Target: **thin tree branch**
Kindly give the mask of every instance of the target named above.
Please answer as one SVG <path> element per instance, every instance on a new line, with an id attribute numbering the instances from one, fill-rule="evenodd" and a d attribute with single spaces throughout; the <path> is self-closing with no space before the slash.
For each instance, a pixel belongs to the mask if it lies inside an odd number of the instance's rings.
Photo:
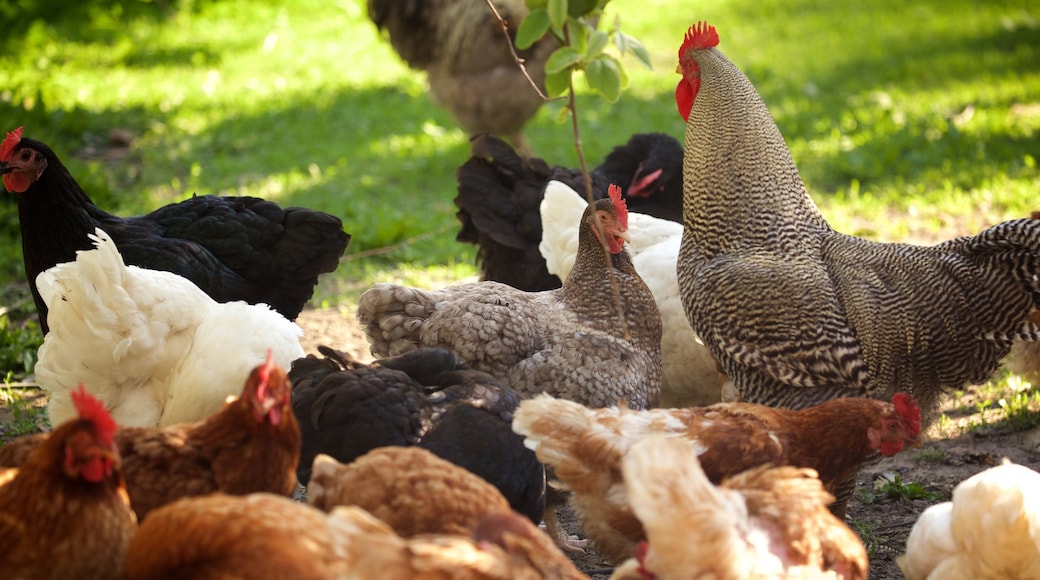
<path id="1" fill-rule="evenodd" d="M 524 59 L 521 58 L 516 51 L 514 44 L 509 35 L 509 27 L 507 23 L 493 4 L 492 0 L 485 0 L 485 2 L 499 23 L 501 31 L 506 39 L 509 50 L 515 62 L 529 83 L 540 97 L 545 101 L 561 100 L 563 97 L 550 98 L 546 95 L 532 78 L 526 68 Z"/>

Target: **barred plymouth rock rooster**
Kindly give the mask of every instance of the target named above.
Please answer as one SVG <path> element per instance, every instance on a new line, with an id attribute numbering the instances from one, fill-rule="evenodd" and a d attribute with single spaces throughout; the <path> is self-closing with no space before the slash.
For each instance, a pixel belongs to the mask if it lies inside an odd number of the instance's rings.
<path id="1" fill-rule="evenodd" d="M 471 139 L 472 157 L 457 169 L 456 216 L 462 225 L 456 240 L 478 245 L 477 261 L 481 271 L 481 279 L 504 283 L 519 289 L 532 292 L 559 288 L 565 275 L 547 271 L 546 262 L 539 250 L 545 232 L 551 232 L 540 208 L 548 184 L 553 180 L 564 182 L 585 196 L 584 180 L 580 170 L 550 165 L 540 158 L 523 159 L 504 141 L 489 135 L 480 135 Z M 682 203 L 682 147 L 674 137 L 661 133 L 640 133 L 632 136 L 625 144 L 615 147 L 600 164 L 590 172 L 594 199 L 606 198 L 610 183 L 620 184 L 629 210 L 646 214 L 678 223 L 681 219 Z M 575 220 L 566 226 L 569 231 L 577 232 L 579 223 Z M 574 219 L 569 215 L 555 219 Z"/>
<path id="2" fill-rule="evenodd" d="M 467 365 L 491 374 L 524 396 L 545 392 L 598 407 L 616 404 L 623 399 L 632 408 L 642 409 L 657 403 L 661 376 L 661 320 L 653 297 L 634 269 L 624 245 L 627 228 L 627 211 L 618 187 L 613 186 L 609 197 L 587 207 L 582 217 L 578 254 L 572 271 L 560 289 L 529 293 L 490 280 L 429 291 L 393 284 L 377 284 L 360 296 L 357 314 L 375 356 L 392 356 L 427 346 L 454 350 Z M 619 296 L 623 319 L 618 312 Z"/>
<path id="3" fill-rule="evenodd" d="M 489 132 L 507 137 L 524 156 L 531 155 L 531 149 L 522 128 L 537 112 L 544 101 L 518 66 L 509 49 L 520 23 L 529 12 L 523 0 L 492 0 L 495 7 L 508 26 L 508 34 L 503 31 L 501 25 L 485 2 L 461 0 L 367 0 L 369 17 L 380 31 L 387 31 L 391 46 L 412 69 L 425 70 L 433 100 L 447 109 L 468 135 Z M 545 61 L 560 44 L 548 34 L 528 49 L 518 52 L 531 78 L 544 93 L 545 89 Z"/>
<path id="4" fill-rule="evenodd" d="M 43 331 L 48 331 L 47 307 L 34 282 L 40 273 L 56 265 L 75 260 L 77 250 L 88 250 L 93 246 L 88 237 L 99 226 L 109 234 L 128 265 L 173 272 L 188 279 L 219 303 L 237 300 L 268 305 L 290 320 L 295 319 L 311 296 L 319 274 L 334 271 L 350 240 L 339 219 L 326 213 L 296 207 L 282 208 L 272 202 L 250 197 L 197 196 L 141 216 L 122 218 L 109 214 L 95 205 L 48 145 L 22 136 L 22 128 L 8 133 L 0 148 L 0 169 L 6 189 L 17 195 L 24 265 Z"/>
<path id="5" fill-rule="evenodd" d="M 1016 340 L 1040 340 L 1037 311 L 1040 306 L 1040 219 L 1021 219 L 1004 222 L 975 235 L 927 247 L 896 243 L 878 243 L 838 233 L 829 226 L 810 197 L 775 122 L 751 83 L 716 47 L 720 39 L 714 27 L 701 22 L 688 30 L 678 54 L 682 77 L 675 94 L 680 113 L 687 119 L 684 164 L 684 232 L 677 267 L 684 308 L 693 326 L 746 401 L 800 408 L 843 395 L 888 399 L 897 391 L 910 391 L 926 410 L 934 410 L 941 391 L 987 380 Z"/>

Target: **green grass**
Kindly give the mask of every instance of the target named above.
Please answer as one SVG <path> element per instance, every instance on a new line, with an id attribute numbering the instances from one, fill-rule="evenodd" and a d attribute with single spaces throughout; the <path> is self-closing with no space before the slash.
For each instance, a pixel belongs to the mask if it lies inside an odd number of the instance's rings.
<path id="1" fill-rule="evenodd" d="M 69 6 L 56 0 L 17 0 L 0 8 L 6 36 L 0 41 L 0 130 L 25 125 L 26 134 L 50 143 L 99 205 L 120 214 L 138 213 L 199 193 L 255 195 L 338 214 L 354 237 L 347 254 L 362 254 L 322 281 L 314 304 L 348 307 L 368 284 L 388 278 L 431 284 L 473 275 L 474 248 L 455 243 L 454 169 L 468 158 L 467 136 L 427 96 L 424 76 L 406 68 L 368 22 L 362 0 L 269 2 L 258 0 L 94 0 Z M 929 240 L 972 232 L 1001 220 L 1029 214 L 1040 186 L 1036 157 L 1040 147 L 1040 6 L 1025 0 L 979 3 L 962 0 L 928 0 L 912 4 L 882 0 L 857 6 L 808 0 L 678 0 L 614 0 L 606 18 L 620 17 L 625 30 L 643 41 L 656 64 L 651 71 L 626 58 L 631 84 L 612 107 L 585 93 L 578 96 L 583 143 L 592 164 L 636 131 L 663 131 L 681 138 L 683 126 L 673 104 L 675 51 L 688 24 L 703 18 L 719 27 L 722 50 L 749 75 L 769 105 L 818 204 L 838 230 L 884 240 Z M 538 154 L 555 164 L 576 165 L 569 126 L 560 122 L 560 103 L 551 103 L 528 128 Z M 0 200 L 0 287 L 23 278 L 13 195 Z M 106 136 L 112 128 L 126 129 L 135 137 L 125 157 L 106 159 Z"/>

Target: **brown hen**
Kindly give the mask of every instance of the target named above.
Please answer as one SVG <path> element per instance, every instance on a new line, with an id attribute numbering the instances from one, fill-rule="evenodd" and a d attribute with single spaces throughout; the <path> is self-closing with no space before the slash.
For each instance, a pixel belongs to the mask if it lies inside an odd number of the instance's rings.
<path id="1" fill-rule="evenodd" d="M 113 440 L 116 424 L 100 402 L 85 392 L 82 386 L 71 394 L 78 417 L 62 424 L 26 456 L 20 469 L 0 470 L 0 569 L 6 578 L 46 578 L 119 579 L 123 555 L 137 528 L 137 519 L 131 509 L 124 483 L 120 455 Z"/>
<path id="2" fill-rule="evenodd" d="M 240 396 L 214 415 L 196 423 L 176 425 L 161 429 L 126 427 L 115 431 L 114 440 L 123 459 L 123 471 L 133 508 L 141 520 L 152 510 L 180 498 L 218 492 L 239 495 L 263 491 L 290 496 L 296 487 L 296 468 L 300 452 L 300 430 L 290 404 L 291 388 L 285 371 L 269 360 L 250 373 Z M 39 434 L 16 439 L 0 449 L 0 467 L 20 466 L 34 447 L 44 445 L 51 435 Z"/>

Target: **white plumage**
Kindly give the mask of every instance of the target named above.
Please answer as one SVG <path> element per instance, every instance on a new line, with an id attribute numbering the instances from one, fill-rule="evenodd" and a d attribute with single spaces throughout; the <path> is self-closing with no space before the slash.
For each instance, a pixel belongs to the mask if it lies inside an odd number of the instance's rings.
<path id="1" fill-rule="evenodd" d="M 907 541 L 907 552 L 898 562 L 908 580 L 962 580 L 1031 579 L 1040 578 L 1040 474 L 1023 466 L 1005 461 L 1002 465 L 988 469 L 958 484 L 954 490 L 952 500 L 929 507 L 916 522 Z"/>
<path id="2" fill-rule="evenodd" d="M 50 328 L 39 351 L 35 372 L 38 383 L 50 394 L 48 408 L 51 424 L 58 424 L 76 415 L 67 393 L 82 382 L 90 392 L 103 401 L 119 425 L 156 427 L 198 420 L 218 410 L 229 395 L 238 395 L 251 369 L 264 361 L 269 348 L 276 364 L 287 368 L 305 353 L 299 343 L 302 329 L 265 305 L 252 305 L 242 302 L 217 303 L 187 279 L 171 273 L 127 266 L 109 236 L 99 229 L 91 238 L 97 248 L 78 252 L 75 261 L 56 266 L 40 274 L 35 282 L 49 308 L 48 321 Z"/>
<path id="3" fill-rule="evenodd" d="M 636 270 L 654 296 L 663 322 L 662 349 L 663 373 L 659 407 L 681 407 L 709 405 L 720 401 L 724 380 L 717 369 L 713 357 L 693 331 L 687 319 L 680 300 L 676 269 L 676 264 L 683 228 L 682 224 L 630 211 L 628 233 L 631 240 L 627 246 Z M 551 181 L 546 187 L 540 210 L 544 233 L 538 249 L 546 261 L 548 271 L 563 279 L 568 275 L 573 265 L 577 249 L 578 223 L 587 203 L 581 195 L 561 182 Z"/>

